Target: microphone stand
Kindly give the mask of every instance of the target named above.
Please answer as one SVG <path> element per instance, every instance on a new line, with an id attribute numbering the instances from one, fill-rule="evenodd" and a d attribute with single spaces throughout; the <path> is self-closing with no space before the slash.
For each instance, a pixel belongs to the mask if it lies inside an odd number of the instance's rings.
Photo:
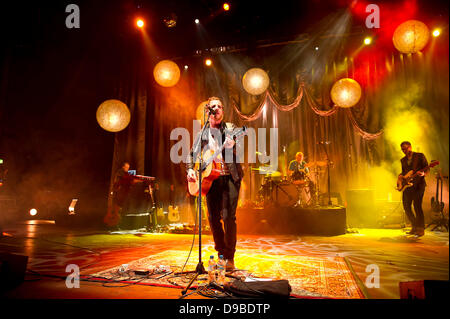
<path id="1" fill-rule="evenodd" d="M 202 175 L 203 167 L 201 152 L 201 143 L 204 132 L 206 128 L 209 123 L 209 118 L 212 113 L 212 109 L 209 109 L 207 121 L 205 118 L 206 112 L 204 112 L 204 119 L 205 123 L 202 129 L 198 140 L 196 144 L 193 149 L 195 155 L 195 150 L 198 150 L 200 152 L 199 154 L 198 179 L 199 183 L 198 206 L 199 244 L 199 260 L 195 271 L 189 271 L 174 273 L 178 275 L 183 274 L 195 273 L 195 275 L 190 281 L 188 285 L 182 291 L 182 295 L 185 295 L 188 290 L 199 275 L 207 273 L 204 267 L 202 260 L 202 254 L 201 250 L 202 246 L 201 238 L 202 230 Z"/>
<path id="2" fill-rule="evenodd" d="M 331 196 L 330 189 L 330 162 L 328 153 L 324 142 L 321 142 L 320 145 L 322 145 L 326 155 L 327 167 L 327 179 L 328 197 L 328 205 L 331 206 L 332 206 Z"/>

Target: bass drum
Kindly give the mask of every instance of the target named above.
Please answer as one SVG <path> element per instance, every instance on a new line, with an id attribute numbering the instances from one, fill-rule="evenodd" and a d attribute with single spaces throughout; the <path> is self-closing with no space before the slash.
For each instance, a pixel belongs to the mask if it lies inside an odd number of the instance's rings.
<path id="1" fill-rule="evenodd" d="M 278 186 L 273 189 L 273 196 L 274 200 L 278 206 L 283 207 L 290 207 L 296 204 L 298 200 L 298 191 L 297 186 L 291 183 L 279 183 Z"/>

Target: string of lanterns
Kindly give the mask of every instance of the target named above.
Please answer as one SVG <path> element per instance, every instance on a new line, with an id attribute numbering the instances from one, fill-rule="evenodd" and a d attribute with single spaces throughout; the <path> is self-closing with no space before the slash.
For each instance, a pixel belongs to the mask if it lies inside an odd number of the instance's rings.
<path id="1" fill-rule="evenodd" d="M 415 20 L 409 20 L 402 23 L 395 29 L 392 40 L 395 47 L 399 52 L 407 54 L 418 52 L 424 48 L 428 42 L 430 37 L 430 32 L 427 26 L 423 22 Z M 98 107 L 96 115 L 99 125 L 104 129 L 111 132 L 117 132 L 126 128 L 130 121 L 130 112 L 126 104 L 118 100 L 111 99 L 105 101 Z M 330 96 L 336 107 L 347 108 L 351 108 L 359 102 L 362 93 L 359 83 L 353 79 L 349 78 L 342 78 L 335 82 L 330 92 Z M 242 79 L 242 84 L 245 91 L 252 95 L 260 95 L 268 91 L 270 79 L 266 71 L 260 68 L 252 68 L 246 71 Z M 156 64 L 153 70 L 153 75 L 156 82 L 163 87 L 172 87 L 176 85 L 180 78 L 180 70 L 177 64 L 170 60 L 162 60 Z M 196 118 L 202 120 L 205 101 L 198 106 L 196 113 Z"/>

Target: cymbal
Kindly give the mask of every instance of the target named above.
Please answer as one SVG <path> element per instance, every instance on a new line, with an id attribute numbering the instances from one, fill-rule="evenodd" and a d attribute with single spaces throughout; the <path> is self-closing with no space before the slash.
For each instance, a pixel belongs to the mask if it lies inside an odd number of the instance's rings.
<path id="1" fill-rule="evenodd" d="M 327 162 L 325 161 L 318 161 L 314 162 L 311 162 L 306 164 L 306 167 L 323 167 L 327 166 Z"/>
<path id="2" fill-rule="evenodd" d="M 270 172 L 266 175 L 268 175 L 272 177 L 278 177 L 282 176 L 282 173 L 278 171 L 272 171 L 274 172 Z"/>

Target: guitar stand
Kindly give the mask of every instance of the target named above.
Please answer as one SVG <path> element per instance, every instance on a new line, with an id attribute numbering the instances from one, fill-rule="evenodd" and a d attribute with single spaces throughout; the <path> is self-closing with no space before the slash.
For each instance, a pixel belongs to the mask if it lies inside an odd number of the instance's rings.
<path id="1" fill-rule="evenodd" d="M 434 199 L 438 202 L 439 208 L 439 212 L 438 210 L 439 215 L 437 219 L 432 220 L 432 222 L 425 228 L 429 228 L 433 225 L 435 226 L 430 230 L 433 231 L 436 229 L 445 229 L 448 233 L 449 229 L 449 222 L 447 218 L 445 216 L 443 212 L 444 208 L 444 204 L 442 200 L 442 196 L 443 178 L 440 176 L 437 177 L 436 192 L 436 199 Z M 439 200 L 439 194 L 438 189 L 439 191 L 439 185 L 440 187 L 441 194 L 440 203 Z"/>
<path id="2" fill-rule="evenodd" d="M 433 220 L 427 227 L 428 228 L 434 225 L 434 227 L 430 230 L 433 231 L 437 229 L 445 229 L 448 233 L 449 229 L 449 223 L 448 219 L 444 216 L 443 212 L 440 212 L 438 219 Z"/>

